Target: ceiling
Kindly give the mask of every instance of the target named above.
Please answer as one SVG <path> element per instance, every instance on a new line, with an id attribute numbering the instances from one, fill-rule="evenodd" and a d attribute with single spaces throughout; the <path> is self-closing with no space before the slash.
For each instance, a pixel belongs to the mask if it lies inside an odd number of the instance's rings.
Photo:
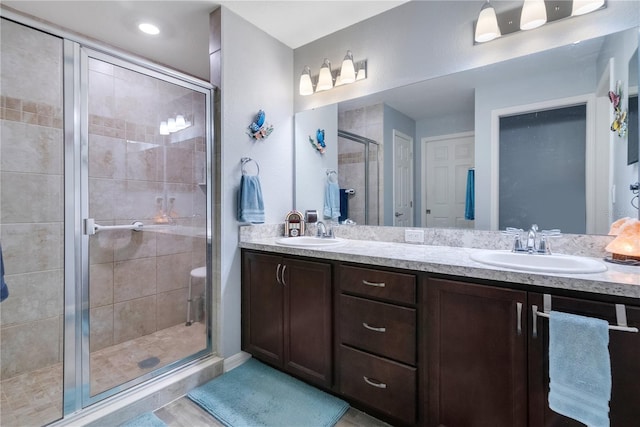
<path id="1" fill-rule="evenodd" d="M 382 1 L 370 0 L 337 1 L 327 0 L 300 0 L 278 1 L 271 0 L 199 1 L 144 1 L 140 0 L 84 1 L 21 1 L 3 0 L 2 5 L 70 31 L 146 58 L 207 80 L 209 76 L 208 40 L 209 30 L 209 14 L 221 4 L 291 48 L 296 48 L 401 4 L 407 0 Z M 162 32 L 157 36 L 145 35 L 137 30 L 137 23 L 147 20 L 157 25 Z"/>

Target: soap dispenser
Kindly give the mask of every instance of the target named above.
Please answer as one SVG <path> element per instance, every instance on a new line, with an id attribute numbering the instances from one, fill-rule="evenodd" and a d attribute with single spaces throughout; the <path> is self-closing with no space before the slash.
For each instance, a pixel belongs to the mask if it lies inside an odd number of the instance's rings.
<path id="1" fill-rule="evenodd" d="M 284 233 L 286 237 L 294 237 L 303 236 L 305 231 L 305 223 L 304 218 L 301 212 L 294 210 L 288 213 L 285 220 L 285 233 Z"/>

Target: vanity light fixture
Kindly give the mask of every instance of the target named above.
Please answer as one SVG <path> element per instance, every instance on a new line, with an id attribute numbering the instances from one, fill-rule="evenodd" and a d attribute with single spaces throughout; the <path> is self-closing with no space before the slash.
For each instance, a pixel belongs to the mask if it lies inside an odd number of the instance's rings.
<path id="1" fill-rule="evenodd" d="M 320 70 L 314 87 L 314 79 L 311 74 L 311 70 L 309 66 L 305 66 L 300 77 L 299 86 L 299 94 L 304 96 L 313 94 L 315 92 L 319 92 L 329 90 L 335 87 L 352 83 L 361 80 L 366 79 L 367 75 L 366 66 L 366 60 L 358 61 L 354 61 L 352 52 L 348 50 L 342 62 L 340 70 L 333 71 L 331 68 L 331 62 L 325 57 Z"/>
<path id="2" fill-rule="evenodd" d="M 577 16 L 592 12 L 600 8 L 604 5 L 604 0 L 573 0 L 571 16 Z"/>
<path id="3" fill-rule="evenodd" d="M 488 0 L 482 7 L 476 24 L 475 37 L 476 42 L 480 43 L 489 41 L 501 36 L 500 30 L 498 24 L 495 10 Z"/>
<path id="4" fill-rule="evenodd" d="M 161 121 L 159 129 L 159 135 L 168 135 L 175 132 L 185 129 L 191 126 L 193 124 L 189 121 L 187 121 L 183 115 L 176 115 L 178 116 L 169 118 L 165 121 Z"/>
<path id="5" fill-rule="evenodd" d="M 544 0 L 524 0 L 524 2 L 521 13 L 520 28 L 522 30 L 530 30 L 544 25 L 547 21 L 547 17 L 546 6 Z"/>
<path id="6" fill-rule="evenodd" d="M 474 44 L 480 44 L 510 34 L 537 28 L 547 23 L 563 20 L 606 8 L 606 0 L 522 0 L 521 7 L 497 12 L 488 0 L 485 0 L 474 26 Z"/>

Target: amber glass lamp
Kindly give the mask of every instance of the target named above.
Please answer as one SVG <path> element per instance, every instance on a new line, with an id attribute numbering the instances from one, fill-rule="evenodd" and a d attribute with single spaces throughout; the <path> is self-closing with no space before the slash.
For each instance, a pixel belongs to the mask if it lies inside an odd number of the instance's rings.
<path id="1" fill-rule="evenodd" d="M 622 218 L 612 224 L 609 234 L 617 236 L 613 241 L 606 246 L 605 250 L 611 253 L 613 260 L 627 261 L 626 260 L 640 261 L 640 220 L 629 218 Z"/>

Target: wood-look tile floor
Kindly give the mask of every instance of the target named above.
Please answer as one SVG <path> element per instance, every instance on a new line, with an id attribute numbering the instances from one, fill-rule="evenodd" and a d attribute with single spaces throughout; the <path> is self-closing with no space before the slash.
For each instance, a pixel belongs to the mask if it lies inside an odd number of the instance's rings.
<path id="1" fill-rule="evenodd" d="M 155 411 L 154 414 L 159 418 L 166 423 L 168 427 L 224 427 L 216 419 L 186 397 L 182 397 Z M 351 407 L 337 423 L 335 427 L 390 427 L 390 425 L 370 416 L 363 412 Z"/>

